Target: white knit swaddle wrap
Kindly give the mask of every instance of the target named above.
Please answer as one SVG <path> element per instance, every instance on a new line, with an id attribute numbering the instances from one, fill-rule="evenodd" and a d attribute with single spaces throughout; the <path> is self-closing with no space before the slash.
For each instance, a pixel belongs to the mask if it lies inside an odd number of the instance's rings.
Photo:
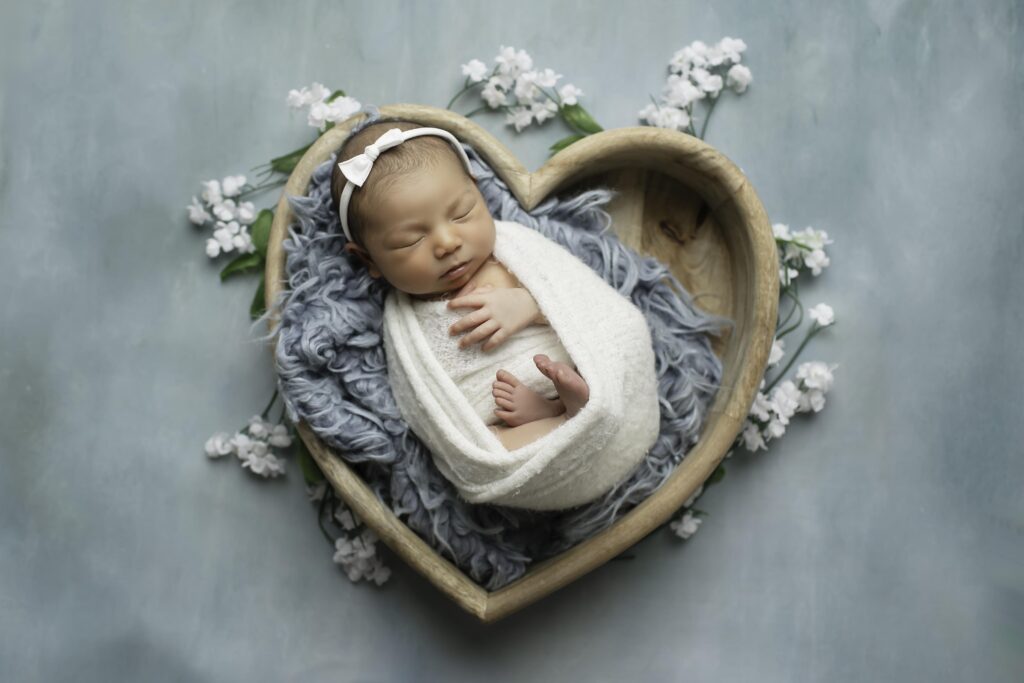
<path id="1" fill-rule="evenodd" d="M 411 297 L 395 289 L 387 297 L 384 314 L 384 339 L 389 379 L 399 410 L 415 434 L 428 446 L 440 471 L 467 501 L 541 510 L 563 509 L 586 503 L 611 489 L 637 466 L 657 439 L 660 418 L 654 352 L 644 314 L 565 248 L 522 224 L 496 220 L 495 256 L 533 296 L 552 329 L 591 390 L 589 400 L 577 415 L 545 436 L 514 451 L 506 450 L 467 396 L 476 396 L 485 382 L 489 398 L 493 374 L 488 379 L 469 371 L 457 385 L 433 350 Z M 532 364 L 532 352 L 525 358 L 514 359 Z"/>
<path id="2" fill-rule="evenodd" d="M 473 311 L 467 308 L 449 309 L 447 300 L 410 300 L 415 314 L 428 344 L 444 370 L 462 392 L 481 420 L 489 424 L 496 424 L 502 421 L 493 413 L 496 408 L 492 388 L 498 369 L 506 370 L 531 389 L 549 398 L 558 396 L 553 383 L 536 368 L 532 357 L 537 354 L 547 354 L 553 361 L 572 362 L 550 325 L 532 325 L 516 333 L 496 348 L 486 352 L 482 350 L 482 342 L 466 348 L 457 347 L 461 336 L 449 335 L 450 326 Z"/>

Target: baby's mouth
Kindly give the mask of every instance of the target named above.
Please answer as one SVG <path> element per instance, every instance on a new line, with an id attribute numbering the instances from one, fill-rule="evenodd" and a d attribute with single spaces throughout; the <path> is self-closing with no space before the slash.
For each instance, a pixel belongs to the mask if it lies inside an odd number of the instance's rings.
<path id="1" fill-rule="evenodd" d="M 454 277 L 460 276 L 467 267 L 471 260 L 467 260 L 457 264 L 443 273 L 441 277 L 446 279 Z"/>

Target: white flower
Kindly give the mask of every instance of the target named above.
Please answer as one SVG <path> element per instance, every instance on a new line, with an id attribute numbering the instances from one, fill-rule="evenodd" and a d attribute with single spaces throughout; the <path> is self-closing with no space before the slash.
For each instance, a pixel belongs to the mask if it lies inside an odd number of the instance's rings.
<path id="1" fill-rule="evenodd" d="M 675 520 L 670 523 L 670 528 L 674 531 L 676 535 L 685 540 L 688 539 L 697 532 L 702 520 L 691 512 L 688 509 L 681 517 Z"/>
<path id="2" fill-rule="evenodd" d="M 571 84 L 567 84 L 558 89 L 559 96 L 564 105 L 574 105 L 578 103 L 578 97 L 584 94 L 582 90 Z"/>
<path id="3" fill-rule="evenodd" d="M 329 96 L 330 92 L 324 85 L 315 82 L 308 88 L 304 87 L 300 90 L 290 90 L 287 97 L 287 104 L 293 108 L 300 108 L 318 102 L 322 101 Z"/>
<path id="4" fill-rule="evenodd" d="M 231 438 L 231 442 L 237 456 L 241 460 L 246 460 L 253 448 L 255 443 L 260 443 L 252 440 L 244 433 L 238 432 Z"/>
<path id="5" fill-rule="evenodd" d="M 796 374 L 796 378 L 803 381 L 803 385 L 807 388 L 826 392 L 830 390 L 834 381 L 834 377 L 832 371 L 838 366 L 834 365 L 830 366 L 823 362 L 819 361 L 810 361 L 799 364 Z"/>
<path id="6" fill-rule="evenodd" d="M 700 89 L 714 97 L 720 92 L 723 86 L 723 81 L 721 75 L 713 74 L 702 68 L 696 68 L 690 73 L 690 77 Z"/>
<path id="7" fill-rule="evenodd" d="M 255 252 L 256 248 L 250 234 L 246 232 L 242 232 L 232 237 L 232 242 L 236 249 L 241 253 L 251 253 Z"/>
<path id="8" fill-rule="evenodd" d="M 804 262 L 805 266 L 810 267 L 814 276 L 820 275 L 822 269 L 830 264 L 830 260 L 822 249 L 814 249 L 808 254 L 804 256 Z"/>
<path id="9" fill-rule="evenodd" d="M 357 100 L 348 96 L 339 96 L 331 102 L 327 104 L 327 111 L 324 120 L 337 123 L 345 120 L 359 111 L 362 107 L 361 103 Z"/>
<path id="10" fill-rule="evenodd" d="M 214 205 L 222 201 L 223 197 L 221 191 L 219 180 L 209 180 L 202 183 L 204 189 L 202 190 L 201 195 L 203 199 L 207 204 Z"/>
<path id="11" fill-rule="evenodd" d="M 248 468 L 253 473 L 267 478 L 276 477 L 285 473 L 285 463 L 268 450 L 265 443 L 261 442 L 254 442 L 254 447 L 247 458 L 242 464 L 242 468 Z"/>
<path id="12" fill-rule="evenodd" d="M 253 202 L 242 202 L 237 206 L 236 217 L 241 224 L 245 225 L 251 225 L 255 220 L 257 214 Z"/>
<path id="13" fill-rule="evenodd" d="M 772 389 L 771 400 L 774 405 L 777 415 L 784 418 L 788 418 L 795 413 L 799 403 L 800 390 L 792 380 L 785 380 Z"/>
<path id="14" fill-rule="evenodd" d="M 208 257 L 212 259 L 217 257 L 221 252 L 221 248 L 220 243 L 215 239 L 209 237 L 206 241 L 205 250 Z"/>
<path id="15" fill-rule="evenodd" d="M 334 519 L 338 521 L 342 527 L 347 530 L 354 530 L 358 524 L 353 512 L 342 505 L 337 510 L 334 515 Z"/>
<path id="16" fill-rule="evenodd" d="M 220 221 L 232 221 L 236 216 L 236 204 L 234 200 L 230 199 L 224 199 L 224 200 L 214 203 L 213 208 L 214 216 Z"/>
<path id="17" fill-rule="evenodd" d="M 371 529 L 366 528 L 357 536 L 351 539 L 345 536 L 336 539 L 335 551 L 333 561 L 342 566 L 350 580 L 354 582 L 363 579 L 371 580 L 380 585 L 390 577 L 390 570 L 384 566 L 376 553 L 375 545 L 377 538 Z"/>
<path id="18" fill-rule="evenodd" d="M 727 60 L 735 63 L 741 61 L 741 53 L 747 49 L 747 46 L 742 39 L 727 37 L 722 38 L 718 45 L 719 49 L 723 52 Z"/>
<path id="19" fill-rule="evenodd" d="M 781 416 L 774 416 L 765 429 L 765 433 L 771 438 L 779 438 L 784 435 L 789 419 Z"/>
<path id="20" fill-rule="evenodd" d="M 780 362 L 784 355 L 784 340 L 782 339 L 776 338 L 773 342 L 767 365 L 771 367 L 776 365 Z"/>
<path id="21" fill-rule="evenodd" d="M 523 50 L 516 51 L 514 47 L 501 45 L 499 54 L 495 59 L 496 63 L 497 61 L 499 73 L 515 76 L 522 72 L 532 68 L 532 58 Z"/>
<path id="22" fill-rule="evenodd" d="M 653 126 L 677 130 L 683 130 L 690 124 L 690 115 L 684 110 L 669 106 L 658 107 L 654 104 L 650 104 L 638 113 L 639 117 L 647 121 Z"/>
<path id="23" fill-rule="evenodd" d="M 529 126 L 532 120 L 532 113 L 529 107 L 521 106 L 517 106 L 512 109 L 512 111 L 507 113 L 505 123 L 508 125 L 514 125 L 517 132 L 519 132 L 525 127 Z"/>
<path id="24" fill-rule="evenodd" d="M 793 238 L 798 240 L 811 249 L 822 249 L 828 244 L 832 244 L 833 240 L 829 239 L 826 231 L 820 231 L 808 226 L 802 230 L 793 233 Z"/>
<path id="25" fill-rule="evenodd" d="M 759 391 L 755 397 L 750 409 L 749 414 L 762 421 L 767 421 L 770 417 L 770 411 L 774 410 L 774 406 L 765 393 Z"/>
<path id="26" fill-rule="evenodd" d="M 728 71 L 726 75 L 726 84 L 737 93 L 743 93 L 752 81 L 752 75 L 749 68 L 740 64 L 734 64 Z"/>
<path id="27" fill-rule="evenodd" d="M 778 223 L 772 225 L 773 234 L 775 239 L 788 241 L 793 239 L 788 226 L 789 225 Z"/>
<path id="28" fill-rule="evenodd" d="M 311 503 L 318 503 L 325 497 L 327 490 L 327 485 L 326 481 L 321 481 L 312 486 L 308 485 L 306 487 L 307 495 Z"/>
<path id="29" fill-rule="evenodd" d="M 721 65 L 727 60 L 724 52 L 719 45 L 709 46 L 706 54 L 707 64 L 712 67 Z"/>
<path id="30" fill-rule="evenodd" d="M 249 420 L 248 429 L 249 435 L 260 439 L 267 437 L 271 433 L 272 425 L 264 420 L 261 415 L 255 415 Z"/>
<path id="31" fill-rule="evenodd" d="M 229 225 L 222 222 L 218 222 L 213 233 L 213 238 L 218 244 L 221 251 L 225 253 L 232 251 L 235 248 L 233 239 L 235 235 L 231 231 L 230 225 L 238 225 L 233 220 Z M 209 245 L 207 247 L 207 254 L 211 251 Z"/>
<path id="32" fill-rule="evenodd" d="M 834 320 L 834 311 L 830 306 L 824 303 L 820 303 L 808 310 L 808 315 L 819 325 L 823 327 L 833 324 Z"/>
<path id="33" fill-rule="evenodd" d="M 670 69 L 677 73 L 687 74 L 694 67 L 703 67 L 707 62 L 706 56 L 707 52 L 707 47 L 702 41 L 694 41 L 691 45 L 684 47 L 675 53 L 669 63 Z"/>
<path id="34" fill-rule="evenodd" d="M 204 448 L 207 455 L 211 458 L 217 458 L 231 453 L 234 449 L 231 439 L 231 435 L 225 432 L 218 432 L 209 438 L 206 442 Z"/>
<path id="35" fill-rule="evenodd" d="M 789 283 L 795 278 L 799 275 L 799 271 L 795 269 L 787 267 L 782 267 L 784 268 L 780 268 L 780 280 L 784 285 Z"/>
<path id="36" fill-rule="evenodd" d="M 564 77 L 562 74 L 558 74 L 553 70 L 549 68 L 545 68 L 543 71 L 535 73 L 534 81 L 537 86 L 545 88 L 551 88 L 555 86 L 558 80 Z"/>
<path id="37" fill-rule="evenodd" d="M 665 85 L 662 90 L 664 102 L 672 107 L 685 108 L 695 101 L 703 98 L 707 95 L 698 88 L 687 78 L 678 74 L 671 74 L 668 78 Z"/>
<path id="38" fill-rule="evenodd" d="M 558 110 L 558 105 L 553 101 L 549 99 L 542 102 L 535 102 L 530 108 L 532 114 L 537 123 L 543 123 L 546 119 L 554 117 Z"/>
<path id="39" fill-rule="evenodd" d="M 490 79 L 481 92 L 481 96 L 487 103 L 490 108 L 494 109 L 507 104 L 507 94 L 498 88 L 498 83 L 496 78 Z"/>
<path id="40" fill-rule="evenodd" d="M 287 448 L 291 446 L 292 440 L 286 425 L 282 424 L 278 424 L 274 426 L 269 435 L 268 442 L 271 446 L 282 448 Z"/>
<path id="41" fill-rule="evenodd" d="M 225 197 L 234 197 L 238 195 L 246 182 L 246 177 L 243 175 L 226 176 L 221 182 L 222 192 Z"/>
<path id="42" fill-rule="evenodd" d="M 768 450 L 763 437 L 755 422 L 747 421 L 742 432 L 742 438 L 746 449 L 751 452 L 755 452 L 758 450 Z"/>
<path id="43" fill-rule="evenodd" d="M 461 67 L 463 75 L 468 76 L 471 82 L 479 82 L 483 80 L 487 71 L 487 65 L 478 59 L 472 59 L 467 63 L 462 65 Z"/>
<path id="44" fill-rule="evenodd" d="M 519 75 L 514 88 L 514 93 L 518 101 L 524 104 L 539 98 L 542 94 L 535 83 L 536 72 L 529 71 Z"/>
<path id="45" fill-rule="evenodd" d="M 802 394 L 798 412 L 808 412 L 813 409 L 814 412 L 819 412 L 823 408 L 825 403 L 824 392 L 816 389 L 812 389 Z"/>
<path id="46" fill-rule="evenodd" d="M 203 225 L 208 221 L 212 220 L 212 216 L 208 213 L 199 201 L 196 196 L 192 196 L 192 203 L 188 206 L 189 214 L 189 220 L 196 225 Z"/>
<path id="47" fill-rule="evenodd" d="M 307 121 L 308 125 L 317 129 L 323 131 L 327 121 L 327 117 L 331 114 L 331 109 L 327 103 L 321 101 L 315 102 L 310 106 L 307 116 Z"/>

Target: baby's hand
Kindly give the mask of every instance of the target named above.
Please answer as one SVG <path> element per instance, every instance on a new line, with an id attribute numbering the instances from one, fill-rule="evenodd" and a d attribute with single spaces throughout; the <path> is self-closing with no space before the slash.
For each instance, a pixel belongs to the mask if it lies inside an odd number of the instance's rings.
<path id="1" fill-rule="evenodd" d="M 450 334 L 457 334 L 472 329 L 458 342 L 461 349 L 486 339 L 482 351 L 488 351 L 497 347 L 513 334 L 539 320 L 541 316 L 539 309 L 532 295 L 525 288 L 495 288 L 489 284 L 474 289 L 468 286 L 459 292 L 458 296 L 449 302 L 449 308 L 474 307 L 476 311 L 465 316 L 450 327 Z"/>

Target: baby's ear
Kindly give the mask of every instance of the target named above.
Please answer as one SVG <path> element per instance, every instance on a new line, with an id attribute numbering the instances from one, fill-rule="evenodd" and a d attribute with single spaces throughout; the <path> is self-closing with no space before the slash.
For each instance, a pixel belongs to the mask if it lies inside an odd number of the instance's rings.
<path id="1" fill-rule="evenodd" d="M 377 279 L 381 277 L 381 272 L 374 263 L 368 252 L 353 241 L 349 241 L 344 245 L 344 250 L 349 253 L 355 254 L 360 261 L 366 266 L 371 277 Z"/>

